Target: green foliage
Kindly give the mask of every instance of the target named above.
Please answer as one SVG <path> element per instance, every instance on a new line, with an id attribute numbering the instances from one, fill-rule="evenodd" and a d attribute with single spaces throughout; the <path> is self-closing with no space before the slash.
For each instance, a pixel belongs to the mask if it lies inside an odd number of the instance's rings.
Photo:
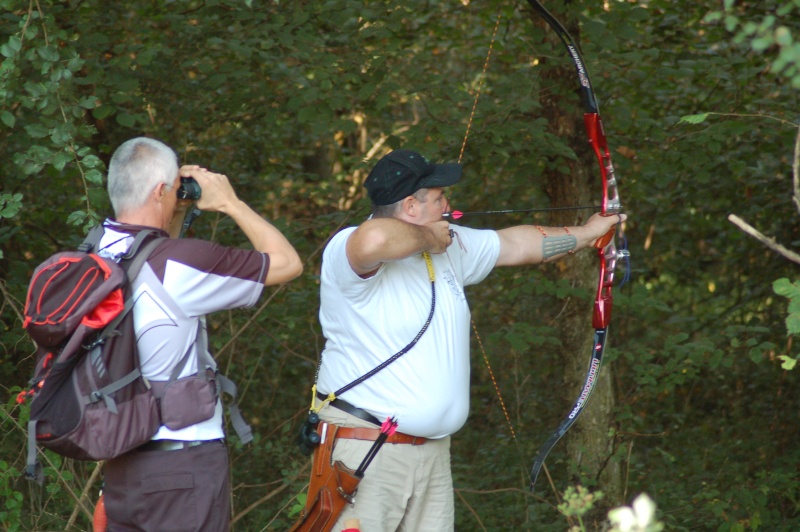
<path id="1" fill-rule="evenodd" d="M 80 200 L 85 206 L 73 212 L 68 219 L 71 225 L 81 226 L 85 229 L 97 222 L 99 215 L 92 202 L 91 189 L 103 184 L 102 164 L 84 143 L 97 130 L 82 120 L 85 110 L 95 107 L 95 98 L 80 95 L 80 73 L 85 65 L 73 43 L 70 33 L 57 25 L 58 7 L 51 10 L 12 11 L 6 19 L 7 41 L 0 46 L 0 52 L 5 58 L 0 69 L 0 96 L 3 102 L 0 118 L 6 129 L 3 136 L 14 152 L 13 161 L 23 176 L 68 180 L 78 178 L 84 192 Z M 17 30 L 11 30 L 15 22 Z"/>
<path id="2" fill-rule="evenodd" d="M 774 75 L 787 78 L 795 89 L 800 89 L 800 42 L 796 42 L 798 29 L 792 25 L 800 16 L 800 2 L 796 0 L 787 0 L 763 2 L 755 14 L 748 2 L 737 2 L 733 0 L 725 0 L 723 10 L 709 12 L 705 18 L 706 22 L 722 21 L 727 31 L 734 33 L 734 43 L 748 43 L 754 52 L 774 56 L 770 63 L 770 70 Z"/>
<path id="3" fill-rule="evenodd" d="M 15 531 L 21 529 L 25 507 L 23 503 L 24 495 L 17 484 L 22 472 L 16 462 L 10 462 L 10 457 L 5 456 L 0 461 L 0 497 L 4 502 L 0 510 L 0 523 L 4 530 Z M 24 438 L 23 421 L 17 422 L 13 415 L 14 411 L 18 410 L 15 400 L 15 392 L 20 392 L 17 386 L 10 389 L 11 394 L 8 402 L 0 405 L 0 430 L 5 434 L 9 434 Z M 22 412 L 21 419 L 25 418 L 26 412 Z M 28 411 L 24 405 L 21 410 Z"/>
<path id="4" fill-rule="evenodd" d="M 788 315 L 785 320 L 786 328 L 789 335 L 797 336 L 800 332 L 800 283 L 796 282 L 792 282 L 785 278 L 781 278 L 773 283 L 773 288 L 776 294 L 783 296 L 789 299 Z M 786 370 L 791 370 L 796 366 L 798 359 L 787 355 L 780 355 L 779 358 L 783 361 L 782 368 Z"/>
<path id="5" fill-rule="evenodd" d="M 300 514 L 304 508 L 306 504 L 307 500 L 307 493 L 301 493 L 296 496 L 296 501 L 291 507 L 289 513 L 289 517 L 295 519 L 299 518 Z"/>
<path id="6" fill-rule="evenodd" d="M 603 498 L 603 493 L 600 491 L 592 492 L 580 485 L 576 487 L 571 486 L 567 488 L 563 496 L 563 502 L 557 506 L 560 513 L 569 519 L 576 518 L 580 526 L 573 528 L 577 530 L 585 530 L 583 522 L 583 518 L 588 512 L 594 508 L 596 502 Z"/>
<path id="7" fill-rule="evenodd" d="M 19 211 L 22 207 L 22 195 L 18 193 L 14 194 L 0 193 L 0 219 L 6 218 L 7 219 L 13 218 Z M 0 225 L 0 245 L 10 238 L 12 232 L 7 228 Z M 0 259 L 3 259 L 3 252 L 0 248 Z"/>
<path id="8" fill-rule="evenodd" d="M 317 321 L 320 248 L 337 229 L 364 219 L 368 207 L 361 184 L 373 161 L 390 147 L 413 147 L 438 160 L 457 160 L 477 91 L 481 92 L 463 154 L 464 179 L 450 194 L 454 209 L 548 206 L 553 190 L 543 177 L 590 161 L 582 132 L 573 137 L 553 131 L 545 102 L 556 95 L 581 132 L 578 96 L 551 74 L 572 67 L 556 37 L 521 2 L 278 2 L 222 1 L 37 3 L 6 0 L 0 24 L 0 168 L 4 174 L 0 196 L 0 388 L 10 398 L 32 373 L 32 345 L 21 329 L 21 313 L 30 272 L 45 256 L 79 243 L 83 228 L 110 214 L 102 183 L 109 155 L 120 142 L 138 134 L 160 138 L 175 147 L 183 161 L 225 172 L 242 198 L 284 230 L 306 261 L 306 275 L 284 287 L 267 290 L 257 308 L 210 316 L 211 344 L 223 370 L 238 382 L 242 407 L 257 433 L 254 445 L 231 444 L 235 530 L 286 530 L 304 498 L 308 461 L 292 444 L 324 340 Z M 707 3 L 654 0 L 645 2 L 571 3 L 559 15 L 576 34 L 594 82 L 620 183 L 631 255 L 632 281 L 616 292 L 604 372 L 611 372 L 616 401 L 615 425 L 598 429 L 608 446 L 607 465 L 622 468 L 626 494 L 648 492 L 657 502 L 667 529 L 772 530 L 798 528 L 796 415 L 800 393 L 786 364 L 796 359 L 782 322 L 795 314 L 793 284 L 794 268 L 761 248 L 726 222 L 732 211 L 782 242 L 795 243 L 799 229 L 788 178 L 798 110 L 797 1 Z M 564 519 L 545 483 L 531 495 L 527 476 L 533 455 L 571 406 L 564 383 L 569 336 L 589 335 L 593 285 L 565 280 L 581 257 L 554 265 L 497 272 L 468 292 L 478 334 L 473 339 L 470 419 L 452 441 L 457 529 L 564 531 Z M 40 491 L 17 478 L 24 465 L 24 407 L 3 404 L 0 474 L 0 527 L 22 530 L 65 529 L 84 488 L 91 508 L 99 485 L 88 485 L 94 467 L 45 454 L 49 483 Z M 584 519 L 586 529 L 599 529 L 607 508 L 623 503 L 559 444 L 546 462 L 556 488 L 577 483 L 608 493 Z M 205 212 L 188 234 L 236 246 L 248 244 L 231 220 Z M 577 213 L 570 218 L 488 217 L 463 223 L 497 228 L 514 223 L 566 225 L 586 219 Z M 499 14 L 500 23 L 485 77 L 481 73 Z M 568 190 L 564 201 L 597 191 Z M 80 510 L 73 529 L 89 528 Z M 486 368 L 479 342 L 493 367 Z"/>

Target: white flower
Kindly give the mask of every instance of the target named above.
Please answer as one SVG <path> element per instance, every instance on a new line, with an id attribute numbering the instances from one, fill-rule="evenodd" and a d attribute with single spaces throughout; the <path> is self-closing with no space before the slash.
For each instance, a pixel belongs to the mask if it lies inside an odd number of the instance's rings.
<path id="1" fill-rule="evenodd" d="M 632 507 L 623 506 L 610 511 L 608 515 L 609 520 L 613 526 L 611 532 L 657 532 L 663 529 L 663 525 L 654 519 L 656 506 L 653 500 L 645 494 L 640 494 L 633 502 Z"/>
<path id="2" fill-rule="evenodd" d="M 630 507 L 624 506 L 612 510 L 609 512 L 608 517 L 613 526 L 613 531 L 626 532 L 632 532 L 636 523 L 636 517 L 633 511 Z"/>
<path id="3" fill-rule="evenodd" d="M 641 526 L 647 526 L 651 524 L 655 516 L 656 505 L 652 499 L 646 494 L 640 494 L 633 502 L 633 509 L 637 519 L 637 523 Z"/>

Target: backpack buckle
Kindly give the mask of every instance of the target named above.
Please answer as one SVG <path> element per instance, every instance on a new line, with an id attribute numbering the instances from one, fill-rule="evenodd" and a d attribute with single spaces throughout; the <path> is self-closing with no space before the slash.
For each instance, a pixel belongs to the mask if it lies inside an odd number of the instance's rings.
<path id="1" fill-rule="evenodd" d="M 107 339 L 101 336 L 98 336 L 96 339 L 91 342 L 87 344 L 83 344 L 81 347 L 87 351 L 91 351 L 95 348 L 105 343 L 106 340 Z"/>

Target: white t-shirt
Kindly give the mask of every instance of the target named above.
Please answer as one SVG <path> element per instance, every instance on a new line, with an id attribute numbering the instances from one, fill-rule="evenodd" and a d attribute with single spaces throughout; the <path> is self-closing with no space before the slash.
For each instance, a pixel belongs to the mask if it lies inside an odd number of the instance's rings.
<path id="1" fill-rule="evenodd" d="M 197 371 L 197 332 L 206 337 L 205 314 L 216 311 L 251 306 L 257 301 L 263 289 L 269 265 L 269 256 L 257 251 L 224 247 L 214 243 L 195 239 L 169 239 L 164 241 L 151 253 L 133 284 L 134 303 L 133 314 L 142 373 L 149 381 L 167 381 L 177 364 L 186 352 L 191 351 L 179 377 L 189 376 Z M 162 426 L 153 438 L 189 441 L 215 439 L 224 437 L 221 401 L 217 401 L 215 414 L 211 419 L 174 431 Z M 99 254 L 114 257 L 125 253 L 133 242 L 134 235 L 145 227 L 128 225 L 106 220 L 105 231 L 98 247 Z M 216 367 L 211 355 L 204 357 Z"/>
<path id="2" fill-rule="evenodd" d="M 372 414 L 382 421 L 391 415 L 397 418 L 399 431 L 420 437 L 439 438 L 455 433 L 465 423 L 469 410 L 470 366 L 469 362 L 470 312 L 463 287 L 481 282 L 495 266 L 500 250 L 500 239 L 494 231 L 451 226 L 458 236 L 444 254 L 431 255 L 434 267 L 436 303 L 431 323 L 417 343 L 406 353 L 375 375 L 342 394 L 343 400 Z M 347 238 L 356 228 L 351 227 L 336 234 L 324 250 L 322 263 L 320 321 L 326 341 L 317 386 L 321 393 L 334 392 L 376 367 L 409 344 L 421 330 L 431 310 L 431 284 L 424 259 L 419 255 L 383 265 L 374 276 L 364 280 L 352 270 L 345 252 Z"/>

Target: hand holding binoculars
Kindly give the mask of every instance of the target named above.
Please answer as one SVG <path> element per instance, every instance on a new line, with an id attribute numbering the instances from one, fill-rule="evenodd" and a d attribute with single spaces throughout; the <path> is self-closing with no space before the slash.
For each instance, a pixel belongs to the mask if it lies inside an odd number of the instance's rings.
<path id="1" fill-rule="evenodd" d="M 201 198 L 201 187 L 194 178 L 188 177 L 180 177 L 180 186 L 177 192 L 177 198 L 182 199 L 195 201 Z"/>

